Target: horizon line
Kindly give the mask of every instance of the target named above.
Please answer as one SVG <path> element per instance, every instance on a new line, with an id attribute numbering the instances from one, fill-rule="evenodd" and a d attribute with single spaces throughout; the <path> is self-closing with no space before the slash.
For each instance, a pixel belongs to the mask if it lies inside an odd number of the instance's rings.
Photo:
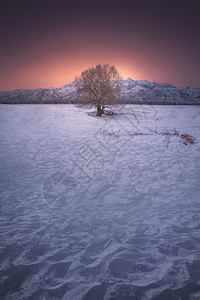
<path id="1" fill-rule="evenodd" d="M 72 81 L 66 82 L 65 84 L 57 87 L 49 85 L 49 86 L 38 87 L 28 88 L 18 88 L 12 89 L 0 90 L 0 92 L 9 92 L 21 90 L 30 90 L 39 89 L 52 88 L 56 89 L 61 88 L 64 86 L 68 85 L 74 82 L 74 80 Z M 200 86 L 190 86 L 190 85 L 183 87 L 178 87 L 170 83 L 166 82 L 160 82 L 150 81 L 146 79 L 140 80 L 135 80 L 130 77 L 126 77 L 128 78 L 123 79 L 123 81 L 129 79 L 130 79 L 134 81 L 145 81 L 150 83 L 161 84 L 168 84 L 178 89 L 193 88 L 200 88 Z"/>

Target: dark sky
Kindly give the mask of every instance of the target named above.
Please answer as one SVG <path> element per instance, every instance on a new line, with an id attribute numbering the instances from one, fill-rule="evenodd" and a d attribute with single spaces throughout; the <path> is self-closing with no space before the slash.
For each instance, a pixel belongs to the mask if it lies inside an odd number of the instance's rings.
<path id="1" fill-rule="evenodd" d="M 28 0 L 24 1 L 17 0 L 13 1 L 1 1 L 0 8 L 0 90 L 52 86 L 60 86 L 73 80 L 75 76 L 87 68 L 100 63 L 114 64 L 124 77 L 130 77 L 137 80 L 146 80 L 158 82 L 167 82 L 179 87 L 194 86 L 200 86 L 200 1 L 163 1 L 144 0 L 120 1 L 116 0 L 98 1 L 77 0 L 37 1 Z"/>

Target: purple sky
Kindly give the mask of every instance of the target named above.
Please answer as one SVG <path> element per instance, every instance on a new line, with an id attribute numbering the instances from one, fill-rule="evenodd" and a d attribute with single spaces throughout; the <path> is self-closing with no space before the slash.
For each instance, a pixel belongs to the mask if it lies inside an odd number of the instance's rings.
<path id="1" fill-rule="evenodd" d="M 99 63 L 115 64 L 124 77 L 129 77 L 133 79 L 160 82 L 167 82 L 179 87 L 194 86 L 200 86 L 200 1 L 155 1 L 151 0 L 145 1 L 122 1 L 112 0 L 90 1 L 84 0 L 80 1 L 72 0 L 43 1 L 31 0 L 22 1 L 18 0 L 12 1 L 1 1 L 0 8 L 0 34 L 1 38 L 0 51 L 0 90 L 53 86 L 60 86 L 71 81 L 84 70 Z"/>

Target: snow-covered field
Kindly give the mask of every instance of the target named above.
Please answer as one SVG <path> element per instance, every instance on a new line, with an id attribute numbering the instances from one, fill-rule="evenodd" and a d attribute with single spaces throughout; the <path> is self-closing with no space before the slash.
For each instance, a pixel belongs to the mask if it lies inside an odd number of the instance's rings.
<path id="1" fill-rule="evenodd" d="M 168 299 L 200 299 L 200 134 L 200 107 L 190 106 L 124 106 L 117 116 L 100 118 L 93 117 L 72 105 L 0 105 L 0 191 L 1 195 L 0 220 L 0 299 L 30 299 L 105 300 Z M 180 136 L 183 132 L 191 135 L 197 139 L 194 144 L 184 145 Z"/>

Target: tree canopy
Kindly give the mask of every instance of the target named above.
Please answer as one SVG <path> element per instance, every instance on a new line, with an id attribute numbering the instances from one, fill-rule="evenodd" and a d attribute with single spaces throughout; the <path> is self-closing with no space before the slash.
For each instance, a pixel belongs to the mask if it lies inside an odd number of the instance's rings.
<path id="1" fill-rule="evenodd" d="M 107 64 L 98 64 L 96 67 L 87 69 L 81 73 L 81 75 L 75 78 L 76 88 L 76 100 L 79 106 L 91 108 L 92 107 L 96 107 L 97 111 L 97 116 L 102 116 L 106 107 L 110 107 L 120 102 L 121 94 L 121 90 L 122 80 L 120 74 L 117 70 L 115 66 L 110 66 Z"/>

